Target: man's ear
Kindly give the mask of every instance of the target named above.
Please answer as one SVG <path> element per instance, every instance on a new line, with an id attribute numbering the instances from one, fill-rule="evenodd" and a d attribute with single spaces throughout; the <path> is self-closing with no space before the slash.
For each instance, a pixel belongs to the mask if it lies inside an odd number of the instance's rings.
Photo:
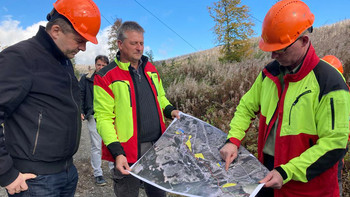
<path id="1" fill-rule="evenodd" d="M 122 47 L 122 43 L 124 43 L 120 40 L 115 41 L 117 42 L 118 48 L 119 49 L 123 48 Z"/>
<path id="2" fill-rule="evenodd" d="M 301 39 L 303 43 L 303 46 L 307 45 L 309 43 L 310 39 L 308 35 L 304 35 Z"/>
<path id="3" fill-rule="evenodd" d="M 61 32 L 62 34 L 61 27 L 58 25 L 52 25 L 51 29 L 49 30 L 48 31 L 48 32 L 54 41 L 55 40 L 58 38 L 58 37 Z"/>

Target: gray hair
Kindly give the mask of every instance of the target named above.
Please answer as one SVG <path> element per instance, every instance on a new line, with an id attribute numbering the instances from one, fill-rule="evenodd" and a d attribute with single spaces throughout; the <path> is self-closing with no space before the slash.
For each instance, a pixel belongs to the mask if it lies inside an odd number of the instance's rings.
<path id="1" fill-rule="evenodd" d="M 126 31 L 135 31 L 143 34 L 145 32 L 143 28 L 136 22 L 132 21 L 126 21 L 118 28 L 117 35 L 117 39 L 123 41 L 128 37 L 125 34 Z"/>

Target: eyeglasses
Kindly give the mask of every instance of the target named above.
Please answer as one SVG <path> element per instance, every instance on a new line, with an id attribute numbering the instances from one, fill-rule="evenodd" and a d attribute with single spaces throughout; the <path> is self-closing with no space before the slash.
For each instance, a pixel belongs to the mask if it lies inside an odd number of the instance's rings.
<path id="1" fill-rule="evenodd" d="M 286 47 L 282 49 L 274 51 L 272 52 L 279 54 L 284 54 L 289 47 L 290 47 L 301 38 L 303 38 L 301 37 L 303 36 L 299 37 L 292 43 Z"/>

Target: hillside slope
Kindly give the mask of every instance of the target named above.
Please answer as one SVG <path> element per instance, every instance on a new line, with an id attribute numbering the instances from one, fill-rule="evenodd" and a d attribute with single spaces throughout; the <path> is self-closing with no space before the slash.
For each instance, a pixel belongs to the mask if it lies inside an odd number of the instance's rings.
<path id="1" fill-rule="evenodd" d="M 168 60 L 155 62 L 162 78 L 167 94 L 168 99 L 178 108 L 182 111 L 204 120 L 226 132 L 229 130 L 229 124 L 240 99 L 251 86 L 259 72 L 260 72 L 264 65 L 271 61 L 270 53 L 263 52 L 258 49 L 258 38 L 252 39 L 254 52 L 251 56 L 247 56 L 241 63 L 221 64 L 218 60 L 218 48 L 190 54 Z M 315 28 L 311 36 L 312 43 L 319 57 L 327 55 L 335 55 L 342 61 L 344 68 L 344 75 L 348 83 L 350 79 L 350 20 L 346 20 L 331 25 Z M 257 144 L 257 133 L 258 121 L 256 119 L 251 126 L 243 144 L 251 152 L 256 154 Z M 349 153 L 345 159 L 345 167 L 343 177 L 344 196 L 350 197 L 350 160 Z"/>

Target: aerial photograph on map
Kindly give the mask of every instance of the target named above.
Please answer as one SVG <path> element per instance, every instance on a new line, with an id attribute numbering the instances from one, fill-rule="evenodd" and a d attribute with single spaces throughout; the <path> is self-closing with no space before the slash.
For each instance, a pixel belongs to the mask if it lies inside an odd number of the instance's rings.
<path id="1" fill-rule="evenodd" d="M 242 146 L 240 146 L 238 156 L 230 166 L 228 171 L 225 170 L 225 162 L 221 159 L 219 151 L 226 141 L 227 134 L 215 127 L 207 123 L 187 114 L 181 113 L 181 117 L 178 121 L 176 118 L 169 126 L 165 132 L 149 151 L 134 164 L 131 168 L 131 174 L 144 181 L 171 193 L 187 196 L 204 196 L 237 197 L 254 196 L 260 190 L 263 185 L 258 183 L 269 171 L 248 151 Z"/>

